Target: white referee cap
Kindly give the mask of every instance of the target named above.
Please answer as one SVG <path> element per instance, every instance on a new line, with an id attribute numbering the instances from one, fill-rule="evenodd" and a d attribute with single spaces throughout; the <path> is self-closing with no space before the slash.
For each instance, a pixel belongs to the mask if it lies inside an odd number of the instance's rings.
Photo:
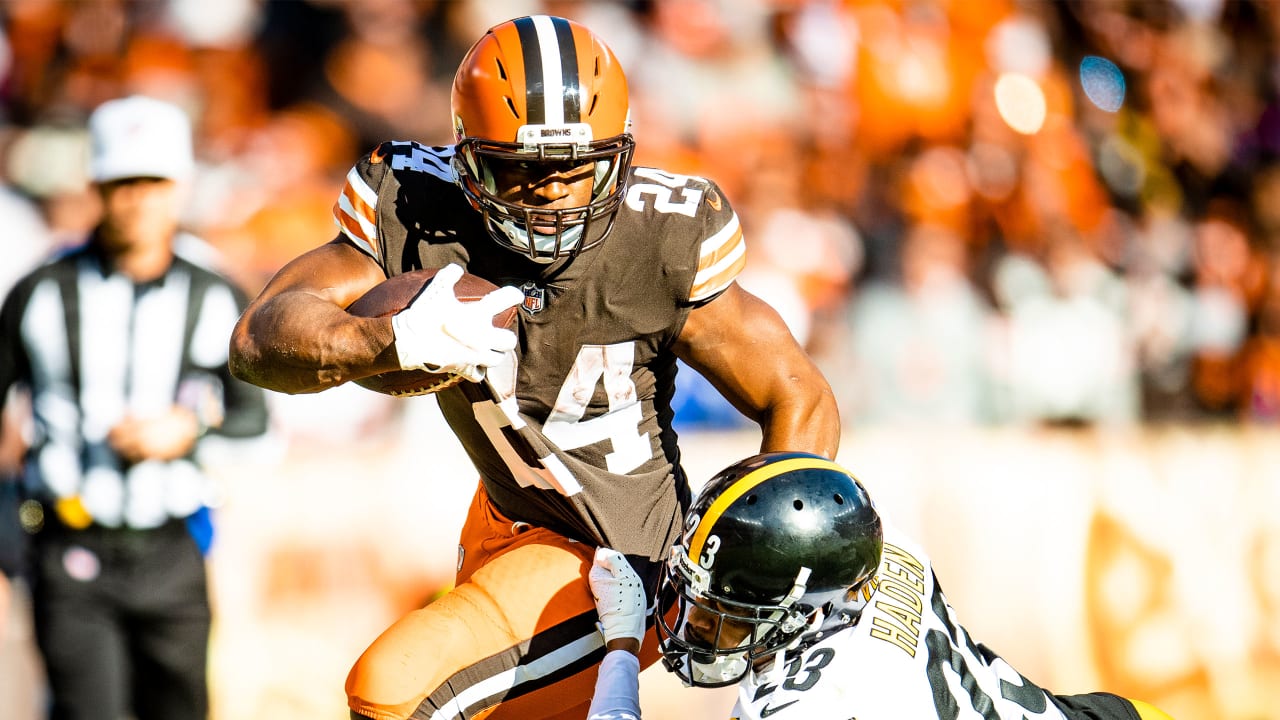
<path id="1" fill-rule="evenodd" d="M 93 111 L 88 122 L 90 138 L 90 179 L 95 182 L 105 182 L 134 177 L 152 177 L 179 180 L 189 177 L 194 167 L 190 121 L 181 109 L 170 103 L 139 95 L 106 101 Z"/>

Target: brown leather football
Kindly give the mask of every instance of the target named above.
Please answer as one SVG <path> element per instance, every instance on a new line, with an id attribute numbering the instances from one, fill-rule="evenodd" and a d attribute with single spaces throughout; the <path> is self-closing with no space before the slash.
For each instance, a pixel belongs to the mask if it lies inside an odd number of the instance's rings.
<path id="1" fill-rule="evenodd" d="M 437 269 L 423 269 L 407 272 L 390 278 L 372 288 L 346 308 L 349 313 L 362 317 L 386 317 L 398 313 L 411 303 L 436 274 Z M 423 370 L 397 370 L 355 380 L 359 386 L 381 393 L 398 397 L 405 397 L 434 393 L 460 381 L 463 377 L 450 373 L 433 373 Z M 464 302 L 477 300 L 499 287 L 484 279 L 465 272 L 455 284 L 455 297 Z M 493 326 L 514 330 L 517 322 L 517 306 L 493 316 Z"/>

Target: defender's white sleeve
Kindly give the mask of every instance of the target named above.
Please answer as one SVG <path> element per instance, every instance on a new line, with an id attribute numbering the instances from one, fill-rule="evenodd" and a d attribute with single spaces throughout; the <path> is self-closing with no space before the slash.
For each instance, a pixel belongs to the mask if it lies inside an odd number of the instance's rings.
<path id="1" fill-rule="evenodd" d="M 640 670 L 638 657 L 630 652 L 622 650 L 614 650 L 607 653 L 600 666 L 595 692 L 589 709 L 588 720 L 640 720 L 639 694 L 638 677 Z"/>

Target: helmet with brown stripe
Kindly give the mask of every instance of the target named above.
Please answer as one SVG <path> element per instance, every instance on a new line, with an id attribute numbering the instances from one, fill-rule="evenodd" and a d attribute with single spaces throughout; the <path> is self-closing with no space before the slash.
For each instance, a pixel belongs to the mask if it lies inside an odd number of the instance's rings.
<path id="1" fill-rule="evenodd" d="M 468 52 L 455 75 L 451 99 L 456 145 L 454 163 L 462 190 L 482 216 L 495 241 L 536 261 L 547 262 L 574 255 L 601 242 L 609 231 L 623 195 L 634 144 L 630 131 L 627 80 L 614 54 L 596 34 L 580 24 L 560 17 L 538 15 L 514 19 L 492 27 Z"/>
<path id="2" fill-rule="evenodd" d="M 686 514 L 684 536 L 672 549 L 657 598 L 657 607 L 676 611 L 657 618 L 656 627 L 664 664 L 688 685 L 716 687 L 732 684 L 773 660 L 775 669 L 786 661 L 777 654 L 799 650 L 831 633 L 855 623 L 870 596 L 883 547 L 882 522 L 867 492 L 848 470 L 819 455 L 794 452 L 761 454 L 736 463 L 709 479 Z"/>

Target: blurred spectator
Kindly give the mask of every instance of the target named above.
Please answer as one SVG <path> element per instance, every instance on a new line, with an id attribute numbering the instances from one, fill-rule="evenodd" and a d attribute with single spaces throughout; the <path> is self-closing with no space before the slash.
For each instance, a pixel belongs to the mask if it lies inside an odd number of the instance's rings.
<path id="1" fill-rule="evenodd" d="M 0 398 L 0 458 L 0 586 L 0 624 L 5 621 L 9 591 L 6 579 L 25 575 L 26 537 L 19 524 L 19 506 L 22 498 L 18 486 L 22 459 L 30 434 L 27 419 L 30 399 L 14 390 L 8 400 Z M 0 216 L 6 219 L 6 261 L 0 268 L 0 294 L 6 294 L 27 270 L 41 261 L 51 251 L 52 240 L 48 229 L 34 204 L 12 189 L 0 184 Z M 4 629 L 0 629 L 1 642 Z"/>
<path id="2" fill-rule="evenodd" d="M 962 3 L 837 0 L 660 0 L 652 2 L 337 0 L 286 2 L 160 0 L 71 3 L 27 0 L 0 5 L 7 43 L 0 54 L 0 139 L 7 181 L 40 209 L 58 246 L 88 231 L 98 204 L 71 170 L 84 152 L 83 117 L 105 98 L 140 91 L 178 103 L 197 120 L 197 195 L 183 219 L 225 253 L 235 280 L 252 290 L 298 249 L 333 237 L 320 207 L 339 184 L 352 156 L 387 137 L 446 143 L 452 130 L 428 109 L 447 102 L 451 70 L 475 33 L 506 17 L 542 9 L 585 20 L 608 37 L 632 72 L 635 131 L 644 141 L 638 162 L 717 177 L 738 202 L 753 259 L 746 280 L 771 297 L 816 352 L 837 356 L 836 318 L 861 282 L 898 283 L 913 226 L 942 227 L 962 239 L 972 287 L 994 299 L 1007 266 L 1046 276 L 1053 235 L 1066 226 L 1104 267 L 1120 275 L 1129 295 L 1116 336 L 1128 338 L 1142 388 L 1135 420 L 1245 418 L 1243 351 L 1262 330 L 1261 278 L 1273 271 L 1280 234 L 1280 103 L 1274 65 L 1280 10 L 1271 2 Z M 1114 107 L 1099 105 L 1083 86 L 1080 62 L 1092 55 L 1115 65 Z M 1248 248 L 1249 280 L 1208 280 L 1240 252 L 1219 216 L 1226 196 Z M 812 252 L 853 230 L 862 254 L 850 278 L 844 256 Z M 997 88 L 1012 75 L 1020 79 L 1022 108 L 997 101 Z M 990 409 L 1007 402 L 991 385 L 977 391 Z M 817 257 L 829 266 L 825 277 L 804 260 Z M 1202 234 L 1198 249 L 1173 247 Z M 1043 112 L 1033 125 L 1018 113 Z M 998 339 L 983 349 L 998 358 Z"/>
<path id="3" fill-rule="evenodd" d="M 1127 423 L 1137 419 L 1139 394 L 1135 358 L 1125 323 L 1127 300 L 1121 279 L 1098 259 L 1075 233 L 1063 228 L 1049 240 L 1044 266 L 1020 255 L 1005 256 L 997 270 L 997 295 L 1006 315 L 1006 354 L 1003 382 L 1007 385 L 1010 419 L 1019 422 L 1062 424 Z"/>
<path id="4" fill-rule="evenodd" d="M 1256 333 L 1246 341 L 1242 351 L 1241 366 L 1241 383 L 1238 402 L 1242 419 L 1269 424 L 1280 423 L 1280 259 L 1274 252 L 1270 260 L 1270 275 L 1266 292 L 1259 307 Z"/>
<path id="5" fill-rule="evenodd" d="M 359 149 L 369 149 L 389 137 L 415 139 L 429 143 L 446 143 L 452 138 L 452 127 L 436 109 L 449 103 L 449 83 L 433 73 L 433 53 L 426 30 L 429 22 L 439 21 L 428 12 L 449 5 L 406 0 L 374 0 L 367 2 L 341 4 L 348 29 L 329 50 L 322 60 L 324 92 L 310 99 L 328 103 L 352 120 Z"/>
<path id="6" fill-rule="evenodd" d="M 220 248 L 240 285 L 248 291 L 257 291 L 289 258 L 333 238 L 335 231 L 329 212 L 333 198 L 340 190 L 342 176 L 357 148 L 349 127 L 331 110 L 317 103 L 303 103 L 280 111 L 244 138 L 244 152 L 222 164 L 214 178 L 207 172 L 202 187 L 207 196 L 222 200 L 207 209 L 208 215 L 201 218 L 209 239 Z M 234 208 L 229 214 L 223 205 Z"/>
<path id="7" fill-rule="evenodd" d="M 25 271 L 44 259 L 54 246 L 51 234 L 37 206 L 24 196 L 4 184 L 0 184 L 0 217 L 5 217 L 5 252 L 6 260 L 0 267 L 0 292 L 7 292 Z"/>
<path id="8" fill-rule="evenodd" d="M 1194 231 L 1194 278 L 1192 324 L 1192 370 L 1191 385 L 1195 396 L 1206 413 L 1227 417 L 1237 416 L 1241 409 L 1238 405 L 1245 382 L 1239 360 L 1249 329 L 1250 317 L 1262 296 L 1267 280 L 1264 260 L 1251 247 L 1248 222 L 1234 201 L 1219 200 L 1212 202 L 1209 214 L 1196 225 Z"/>
<path id="9" fill-rule="evenodd" d="M 1140 375 L 1142 415 L 1146 420 L 1156 422 L 1193 420 L 1200 414 L 1190 387 L 1194 301 L 1193 294 L 1179 279 L 1189 272 L 1192 230 L 1185 220 L 1159 208 L 1152 208 L 1135 231 L 1127 264 L 1126 284 L 1129 301 L 1128 322 Z"/>
<path id="10" fill-rule="evenodd" d="M 692 174 L 713 176 L 729 197 L 741 196 L 748 176 L 768 147 L 761 139 L 793 125 L 798 110 L 791 74 L 774 46 L 770 44 L 767 3 L 762 0 L 656 0 L 646 15 L 650 40 L 629 78 L 640 117 L 649 123 L 660 122 L 677 146 L 694 150 L 692 168 L 669 162 L 641 143 L 637 163 L 672 167 Z M 661 116 L 651 117 L 648 112 L 661 110 Z M 644 137 L 644 123 L 636 129 Z"/>
<path id="11" fill-rule="evenodd" d="M 210 611 L 203 554 L 211 542 L 212 481 L 199 468 L 205 432 L 240 438 L 262 434 L 267 429 L 263 392 L 231 378 L 227 366 L 227 337 L 247 298 L 199 258 L 212 253 L 202 242 L 177 230 L 181 193 L 193 169 L 190 123 L 179 107 L 140 95 L 106 102 L 90 115 L 90 178 L 102 200 L 103 216 L 85 243 L 55 257 L 18 281 L 0 311 L 0 413 L 10 388 L 18 384 L 30 393 L 34 430 L 23 470 L 24 491 L 39 507 L 23 514 L 24 527 L 31 533 L 31 581 L 36 635 L 51 689 L 50 718 L 206 719 L 210 704 L 206 682 Z"/>
<path id="12" fill-rule="evenodd" d="M 857 391 L 849 419 L 864 423 L 914 424 L 929 423 L 957 425 L 988 423 L 996 419 L 989 353 L 992 318 L 991 310 L 970 281 L 964 240 L 941 226 L 914 226 L 904 241 L 901 282 L 876 281 L 862 288 L 854 298 L 849 319 L 852 362 L 848 370 Z"/>

